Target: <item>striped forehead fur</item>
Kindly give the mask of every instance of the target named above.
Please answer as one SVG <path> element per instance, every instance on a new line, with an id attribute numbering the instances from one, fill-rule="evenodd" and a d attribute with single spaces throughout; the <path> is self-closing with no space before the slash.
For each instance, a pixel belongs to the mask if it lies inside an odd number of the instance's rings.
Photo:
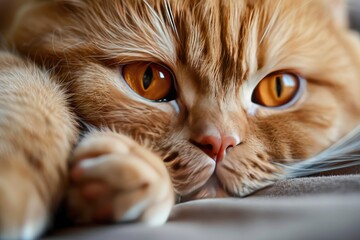
<path id="1" fill-rule="evenodd" d="M 255 34 L 257 25 L 252 22 L 252 4 L 245 5 L 245 2 L 220 0 L 214 1 L 200 1 L 195 4 L 191 1 L 171 1 L 157 0 L 151 1 L 137 0 L 128 2 L 114 1 L 115 7 L 108 8 L 96 1 L 90 1 L 85 4 L 80 1 L 69 1 L 72 7 L 78 8 L 73 17 L 74 21 L 81 21 L 84 25 L 78 26 L 82 28 L 75 32 L 79 35 L 84 34 L 84 42 L 91 42 L 105 58 L 111 58 L 119 62 L 128 62 L 139 59 L 159 62 L 175 68 L 178 60 L 191 69 L 201 83 L 201 87 L 206 91 L 210 91 L 215 95 L 219 95 L 233 87 L 239 87 L 240 83 L 248 73 L 249 65 L 255 62 L 245 58 L 249 54 L 243 50 L 248 49 L 245 45 L 256 45 Z M 83 27 L 89 30 L 84 32 Z"/>
<path id="2" fill-rule="evenodd" d="M 185 1 L 151 0 L 119 1 L 108 0 L 113 4 L 102 4 L 97 1 L 83 1 L 68 0 L 71 7 L 76 7 L 72 20 L 79 21 L 83 24 L 72 24 L 72 28 L 76 26 L 81 29 L 75 31 L 77 36 L 73 46 L 78 45 L 81 38 L 87 53 L 92 53 L 88 49 L 94 48 L 93 53 L 102 60 L 111 60 L 116 63 L 124 63 L 138 60 L 159 62 L 175 70 L 180 62 L 190 70 L 195 77 L 200 89 L 214 96 L 223 96 L 225 92 L 240 88 L 241 83 L 262 66 L 262 60 L 261 44 L 270 53 L 266 55 L 275 55 L 288 39 L 286 24 L 275 24 L 275 22 L 285 22 L 287 17 L 291 17 L 292 12 L 279 17 L 279 13 L 284 14 L 282 0 L 275 4 L 268 3 L 261 1 L 246 1 L 202 0 L 195 3 L 189 0 Z M 277 40 L 276 36 L 268 36 L 272 29 L 282 38 Z M 272 48 L 267 48 L 267 38 L 272 39 Z M 296 0 L 296 4 L 302 4 Z"/>
<path id="3" fill-rule="evenodd" d="M 97 57 L 103 56 L 103 60 L 110 59 L 117 62 L 129 62 L 140 59 L 165 63 L 171 67 L 175 66 L 176 62 L 176 32 L 167 1 L 158 1 L 155 3 L 143 0 L 137 0 L 133 1 L 112 1 L 112 4 L 103 4 L 97 1 L 89 1 L 85 4 L 78 1 L 71 1 L 69 6 L 73 21 L 80 21 L 82 25 L 71 24 L 80 28 L 77 32 L 77 37 L 81 36 L 96 47 Z M 84 32 L 84 28 L 89 29 Z M 76 10 L 71 9 L 75 6 Z M 99 56 L 99 52 L 103 53 Z"/>

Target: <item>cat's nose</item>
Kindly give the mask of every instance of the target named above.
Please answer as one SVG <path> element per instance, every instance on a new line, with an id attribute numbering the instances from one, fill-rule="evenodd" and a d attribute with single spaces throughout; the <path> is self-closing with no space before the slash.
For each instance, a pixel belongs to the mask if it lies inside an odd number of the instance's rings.
<path id="1" fill-rule="evenodd" d="M 239 142 L 235 137 L 231 136 L 226 136 L 222 138 L 216 137 L 218 136 L 208 135 L 204 135 L 206 136 L 202 136 L 195 141 L 194 140 L 194 144 L 202 150 L 206 154 L 217 162 L 221 161 L 225 156 L 228 149 L 234 147 L 239 144 Z"/>

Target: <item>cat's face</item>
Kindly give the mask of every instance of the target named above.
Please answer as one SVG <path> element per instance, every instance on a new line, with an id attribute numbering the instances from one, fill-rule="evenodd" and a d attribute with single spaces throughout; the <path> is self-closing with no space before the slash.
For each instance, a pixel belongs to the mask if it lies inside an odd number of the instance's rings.
<path id="1" fill-rule="evenodd" d="M 162 156 L 172 178 L 176 192 L 185 199 L 231 195 L 242 196 L 283 177 L 281 168 L 276 163 L 288 164 L 309 157 L 330 146 L 357 124 L 360 110 L 360 103 L 354 101 L 360 89 L 359 58 L 354 52 L 359 50 L 359 43 L 352 39 L 344 24 L 337 22 L 343 19 L 332 11 L 338 1 L 315 0 L 311 1 L 295 0 L 217 0 L 197 1 L 183 0 L 155 1 L 129 0 L 79 1 L 71 0 L 52 3 L 42 3 L 28 12 L 15 30 L 11 41 L 16 43 L 19 51 L 30 56 L 40 64 L 53 69 L 66 85 L 71 93 L 73 106 L 82 120 L 97 126 L 108 126 L 129 135 Z"/>

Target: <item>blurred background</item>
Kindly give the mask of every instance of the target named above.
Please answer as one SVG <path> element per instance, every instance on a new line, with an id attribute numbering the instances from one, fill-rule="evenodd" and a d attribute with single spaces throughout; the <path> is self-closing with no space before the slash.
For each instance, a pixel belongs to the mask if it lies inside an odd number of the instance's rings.
<path id="1" fill-rule="evenodd" d="M 351 27 L 360 31 L 360 0 L 349 0 L 349 7 L 350 17 Z"/>
<path id="2" fill-rule="evenodd" d="M 0 0 L 0 32 L 6 30 L 7 28 L 10 24 L 11 19 L 14 14 L 16 10 L 20 5 L 25 3 L 30 0 Z"/>

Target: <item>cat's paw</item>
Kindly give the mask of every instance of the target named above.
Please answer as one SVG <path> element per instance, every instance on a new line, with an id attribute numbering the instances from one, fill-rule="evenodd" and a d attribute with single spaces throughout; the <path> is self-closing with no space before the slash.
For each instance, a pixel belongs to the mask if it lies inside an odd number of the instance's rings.
<path id="1" fill-rule="evenodd" d="M 16 165 L 18 159 L 11 159 L 13 162 L 7 162 L 3 161 L 0 171 L 0 239 L 35 239 L 41 234 L 42 234 L 48 224 L 49 218 L 49 211 L 46 202 L 46 193 L 45 195 L 41 193 L 42 189 L 35 185 L 38 179 L 35 175 L 25 167 L 22 166 L 23 164 Z"/>
<path id="2" fill-rule="evenodd" d="M 74 160 L 75 164 L 70 173 L 71 179 L 71 185 L 67 199 L 70 216 L 74 221 L 82 223 L 95 222 L 120 222 L 137 221 L 152 225 L 159 225 L 164 223 L 167 219 L 174 202 L 174 195 L 170 178 L 164 165 L 160 159 L 145 148 L 140 146 L 130 139 L 124 136 L 110 132 L 102 132 L 98 133 L 94 133 L 84 138 L 74 152 Z"/>

